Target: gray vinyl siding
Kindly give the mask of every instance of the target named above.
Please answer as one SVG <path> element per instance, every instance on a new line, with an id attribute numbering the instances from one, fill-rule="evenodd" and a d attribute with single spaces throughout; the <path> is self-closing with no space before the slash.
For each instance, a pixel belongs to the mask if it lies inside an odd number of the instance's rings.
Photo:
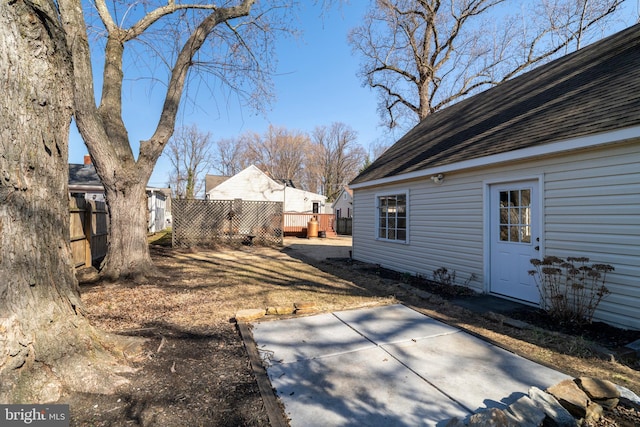
<path id="1" fill-rule="evenodd" d="M 640 330 L 640 143 L 636 142 L 614 150 L 590 152 L 545 175 L 545 241 L 547 254 L 562 256 L 576 255 L 589 257 L 591 262 L 611 264 L 616 270 L 609 274 L 606 285 L 612 293 L 600 303 L 597 317 L 607 322 Z"/>
<path id="2" fill-rule="evenodd" d="M 493 182 L 541 178 L 543 224 L 540 255 L 586 256 L 594 263 L 609 263 L 616 269 L 608 275 L 607 285 L 612 293 L 600 305 L 596 319 L 627 328 L 640 329 L 640 140 L 603 148 L 480 169 L 447 172 L 443 183 L 437 186 L 428 178 L 372 188 L 354 189 L 353 255 L 355 259 L 400 271 L 431 277 L 434 270 L 443 267 L 456 272 L 458 282 L 464 282 L 472 273 L 479 279 L 469 284 L 475 291 L 483 292 L 490 288 L 484 276 L 487 257 L 484 253 L 487 237 L 485 231 L 485 187 Z M 381 192 L 409 190 L 408 219 L 409 223 L 408 240 L 406 244 L 379 241 L 375 239 L 375 195 Z"/>
<path id="3" fill-rule="evenodd" d="M 453 183 L 437 186 L 422 180 L 405 184 L 381 187 L 370 190 L 358 190 L 354 199 L 354 258 L 365 262 L 374 263 L 397 271 L 431 277 L 434 270 L 444 267 L 456 272 L 457 280 L 463 282 L 474 272 L 479 280 L 469 284 L 478 291 L 482 291 L 482 269 L 483 264 L 482 237 L 482 198 L 481 183 Z M 408 224 L 408 243 L 400 243 L 376 240 L 375 206 L 377 193 L 393 191 L 402 192 L 409 191 Z"/>

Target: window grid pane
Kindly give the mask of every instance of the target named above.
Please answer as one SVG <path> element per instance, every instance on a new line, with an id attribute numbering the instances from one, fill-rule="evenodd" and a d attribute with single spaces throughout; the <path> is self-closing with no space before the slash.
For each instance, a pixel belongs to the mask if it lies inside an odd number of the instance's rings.
<path id="1" fill-rule="evenodd" d="M 378 238 L 391 240 L 406 241 L 406 229 L 407 217 L 406 194 L 399 194 L 397 195 L 379 196 L 378 199 Z"/>

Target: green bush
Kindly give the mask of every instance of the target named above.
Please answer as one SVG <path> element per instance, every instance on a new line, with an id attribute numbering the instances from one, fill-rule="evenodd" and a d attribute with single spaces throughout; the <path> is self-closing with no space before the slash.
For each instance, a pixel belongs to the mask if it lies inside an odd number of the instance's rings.
<path id="1" fill-rule="evenodd" d="M 565 260 L 554 256 L 548 256 L 541 260 L 534 259 L 529 260 L 535 269 L 528 272 L 535 278 L 540 293 L 542 308 L 555 318 L 564 321 L 571 321 L 581 323 L 591 323 L 595 310 L 603 298 L 611 293 L 605 285 L 607 272 L 614 271 L 613 266 L 606 264 L 588 264 L 590 258 L 582 257 L 569 257 Z"/>

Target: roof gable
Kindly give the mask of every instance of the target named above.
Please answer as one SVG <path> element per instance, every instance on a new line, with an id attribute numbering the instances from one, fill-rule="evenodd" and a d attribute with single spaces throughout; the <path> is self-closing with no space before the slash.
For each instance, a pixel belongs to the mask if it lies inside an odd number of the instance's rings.
<path id="1" fill-rule="evenodd" d="M 205 177 L 205 193 L 207 193 L 211 190 L 216 187 L 230 178 L 229 176 L 218 175 L 214 175 L 206 174 Z"/>
<path id="2" fill-rule="evenodd" d="M 640 124 L 640 25 L 636 25 L 566 56 L 539 67 L 531 71 L 428 116 L 400 139 L 350 184 L 356 184 L 525 148 L 575 137 L 595 134 Z"/>
<path id="3" fill-rule="evenodd" d="M 254 165 L 251 165 L 235 175 L 225 180 L 209 190 L 207 193 L 214 197 L 224 197 L 243 198 L 249 192 L 252 194 L 262 194 L 271 193 L 275 191 L 283 191 L 286 185 L 276 182 Z"/>

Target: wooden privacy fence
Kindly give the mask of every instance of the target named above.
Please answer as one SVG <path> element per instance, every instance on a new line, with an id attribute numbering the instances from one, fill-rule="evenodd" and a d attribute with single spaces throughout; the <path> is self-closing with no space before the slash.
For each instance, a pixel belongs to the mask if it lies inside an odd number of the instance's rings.
<path id="1" fill-rule="evenodd" d="M 337 218 L 336 221 L 336 230 L 337 234 L 344 235 L 352 235 L 352 224 L 353 218 Z"/>
<path id="2" fill-rule="evenodd" d="M 240 199 L 234 200 L 200 200 L 172 199 L 172 243 L 173 247 L 213 246 L 217 244 L 242 244 L 283 245 L 283 202 L 244 201 Z"/>
<path id="3" fill-rule="evenodd" d="M 82 198 L 71 198 L 69 203 L 70 221 L 70 242 L 73 260 L 74 264 L 76 268 L 89 266 L 105 257 L 107 250 L 108 225 L 107 216 L 106 202 L 89 201 Z"/>
<path id="4" fill-rule="evenodd" d="M 306 237 L 307 233 L 308 222 L 315 217 L 318 222 L 318 231 L 324 231 L 329 236 L 335 234 L 334 223 L 335 216 L 332 214 L 306 213 L 284 213 L 284 229 L 285 235 L 292 235 Z"/>

